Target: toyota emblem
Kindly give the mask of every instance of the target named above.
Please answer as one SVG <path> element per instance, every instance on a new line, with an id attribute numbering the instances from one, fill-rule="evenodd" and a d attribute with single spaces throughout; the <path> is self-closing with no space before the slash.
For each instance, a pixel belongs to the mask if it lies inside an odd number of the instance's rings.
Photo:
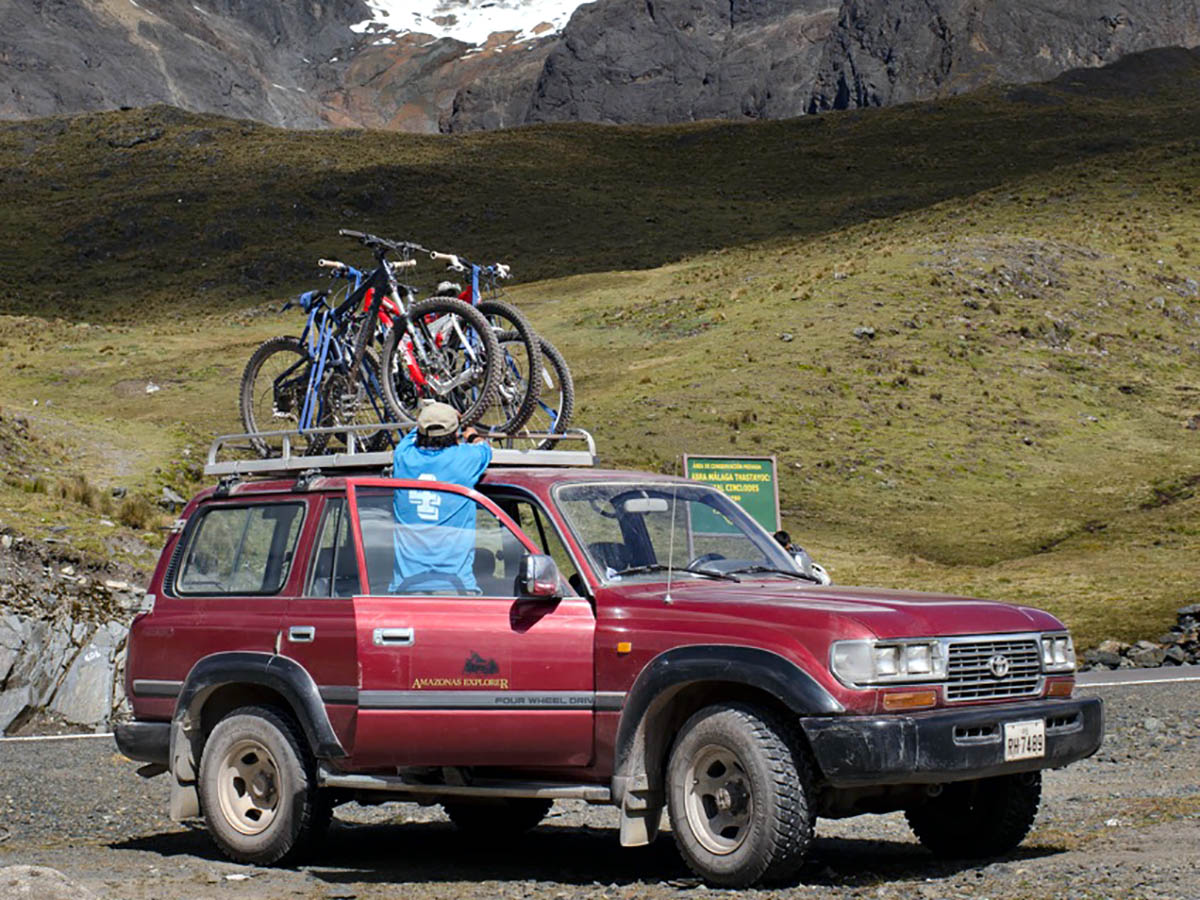
<path id="1" fill-rule="evenodd" d="M 1010 663 L 1007 657 L 1001 654 L 998 654 L 991 657 L 988 662 L 988 667 L 992 675 L 998 679 L 1005 677 L 1008 673 L 1010 668 Z"/>

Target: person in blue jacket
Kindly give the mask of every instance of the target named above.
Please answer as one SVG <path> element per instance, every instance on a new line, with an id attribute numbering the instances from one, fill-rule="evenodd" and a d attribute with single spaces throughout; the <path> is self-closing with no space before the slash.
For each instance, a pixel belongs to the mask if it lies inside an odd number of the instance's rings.
<path id="1" fill-rule="evenodd" d="M 399 489 L 394 492 L 393 509 L 395 521 L 393 579 L 388 592 L 479 593 L 474 573 L 476 503 L 468 498 L 448 492 Z M 459 414 L 448 404 L 434 402 L 425 405 L 418 414 L 417 427 L 401 440 L 394 451 L 392 477 L 400 479 L 425 480 L 474 487 L 492 460 L 492 449 L 483 436 L 468 426 L 459 437 Z"/>

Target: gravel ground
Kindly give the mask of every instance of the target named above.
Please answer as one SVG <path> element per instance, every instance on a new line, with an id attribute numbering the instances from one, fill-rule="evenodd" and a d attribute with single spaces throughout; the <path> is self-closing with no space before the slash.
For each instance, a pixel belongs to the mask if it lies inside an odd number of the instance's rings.
<path id="1" fill-rule="evenodd" d="M 621 849 L 616 838 L 614 810 L 573 803 L 557 805 L 542 826 L 519 841 L 495 845 L 466 841 L 449 826 L 438 809 L 406 804 L 343 807 L 314 865 L 288 870 L 258 869 L 224 861 L 200 827 L 182 826 L 166 818 L 166 779 L 141 780 L 108 740 L 87 738 L 52 742 L 0 743 L 0 867 L 21 864 L 51 866 L 104 898 L 183 900 L 193 898 L 543 898 L 688 898 L 714 895 L 688 874 L 668 837 L 647 848 Z M 1112 897 L 1200 900 L 1200 683 L 1097 688 L 1107 702 L 1107 739 L 1098 756 L 1046 777 L 1043 804 L 1033 833 L 1015 854 L 987 865 L 938 862 L 918 846 L 899 814 L 818 823 L 818 836 L 798 883 L 781 891 L 737 891 L 741 897 L 864 898 L 1087 900 Z"/>

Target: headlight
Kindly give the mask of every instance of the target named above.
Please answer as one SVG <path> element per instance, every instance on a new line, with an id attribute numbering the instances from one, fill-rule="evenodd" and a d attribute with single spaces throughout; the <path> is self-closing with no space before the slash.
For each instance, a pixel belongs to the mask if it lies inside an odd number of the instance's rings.
<path id="1" fill-rule="evenodd" d="M 854 640 L 834 642 L 831 652 L 831 667 L 834 674 L 848 686 L 934 681 L 944 679 L 947 671 L 946 659 L 942 643 L 933 640 L 893 641 Z"/>
<path id="2" fill-rule="evenodd" d="M 1076 658 L 1072 640 L 1069 634 L 1049 634 L 1041 636 L 1042 668 L 1044 672 L 1053 673 L 1073 672 L 1076 668 Z"/>

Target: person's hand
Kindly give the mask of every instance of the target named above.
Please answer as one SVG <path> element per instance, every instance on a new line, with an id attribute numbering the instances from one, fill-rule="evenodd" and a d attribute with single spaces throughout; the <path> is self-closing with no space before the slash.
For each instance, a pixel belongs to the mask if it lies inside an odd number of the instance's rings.
<path id="1" fill-rule="evenodd" d="M 482 435 L 472 426 L 469 426 L 462 431 L 462 439 L 467 443 L 475 443 L 477 440 L 482 441 L 487 439 Z"/>

